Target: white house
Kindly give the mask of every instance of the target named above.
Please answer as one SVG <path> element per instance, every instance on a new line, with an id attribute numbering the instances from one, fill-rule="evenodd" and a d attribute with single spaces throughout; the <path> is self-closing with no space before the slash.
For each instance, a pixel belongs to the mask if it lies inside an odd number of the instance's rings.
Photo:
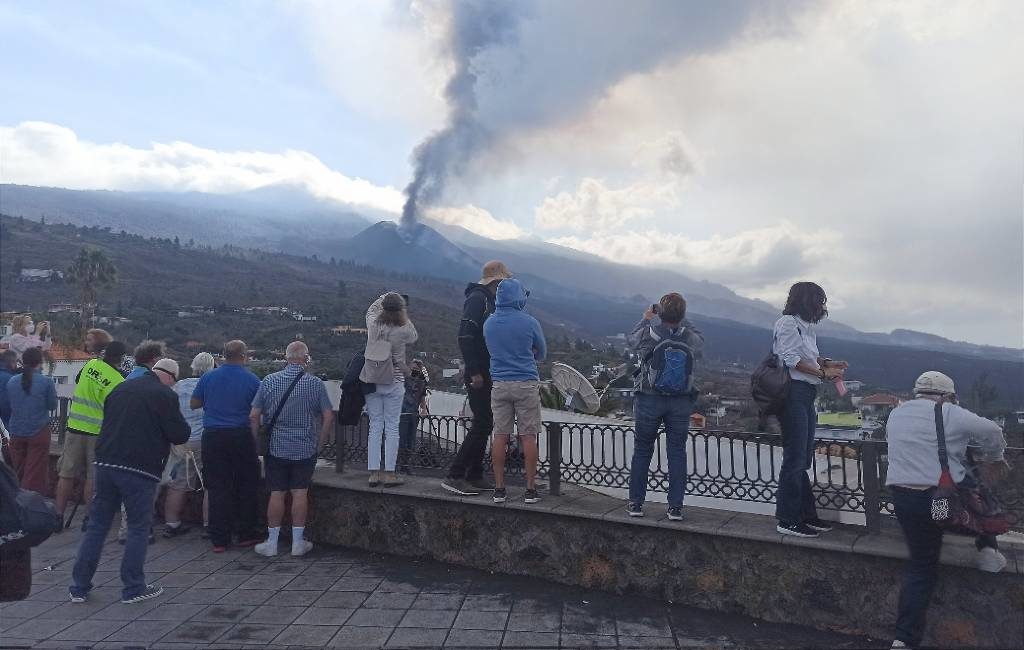
<path id="1" fill-rule="evenodd" d="M 47 374 L 51 377 L 55 384 L 58 397 L 72 398 L 74 392 L 75 380 L 78 374 L 92 357 L 83 350 L 69 347 L 54 341 L 48 353 L 52 361 L 52 366 L 46 369 Z"/>
<path id="2" fill-rule="evenodd" d="M 27 269 L 21 269 L 19 277 L 19 281 L 26 282 L 50 281 L 64 278 L 61 271 L 53 269 Z"/>

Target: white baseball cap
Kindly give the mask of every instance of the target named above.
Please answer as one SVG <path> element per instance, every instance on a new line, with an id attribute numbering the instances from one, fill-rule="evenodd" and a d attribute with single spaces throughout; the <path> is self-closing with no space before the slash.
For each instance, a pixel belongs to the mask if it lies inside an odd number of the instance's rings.
<path id="1" fill-rule="evenodd" d="M 945 395 L 955 393 L 955 386 L 953 381 L 949 376 L 937 371 L 928 371 L 921 374 L 915 382 L 914 387 L 915 394 L 922 394 Z"/>
<path id="2" fill-rule="evenodd" d="M 165 357 L 156 362 L 153 367 L 154 370 L 160 370 L 170 374 L 176 381 L 179 375 L 179 366 L 175 360 Z"/>

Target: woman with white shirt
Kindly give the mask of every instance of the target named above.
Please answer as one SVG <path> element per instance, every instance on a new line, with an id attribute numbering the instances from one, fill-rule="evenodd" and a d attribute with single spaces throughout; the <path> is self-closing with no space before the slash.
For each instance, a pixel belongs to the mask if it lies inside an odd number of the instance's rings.
<path id="1" fill-rule="evenodd" d="M 49 323 L 45 321 L 36 326 L 31 315 L 23 314 L 13 318 L 12 323 L 13 334 L 7 338 L 4 342 L 8 348 L 16 353 L 19 361 L 20 361 L 24 352 L 31 348 L 39 348 L 44 352 L 48 351 L 52 344 L 49 328 Z"/>
<path id="2" fill-rule="evenodd" d="M 399 442 L 399 427 L 405 391 L 405 380 L 410 376 L 410 369 L 406 361 L 406 346 L 417 341 L 418 335 L 412 321 L 408 319 L 406 300 L 398 293 L 388 293 L 377 299 L 368 309 L 366 316 L 368 342 L 384 340 L 390 343 L 393 372 L 386 383 L 375 383 L 373 392 L 366 395 L 365 402 L 369 420 L 368 443 L 369 486 L 375 486 L 381 483 L 381 443 L 383 437 L 384 447 L 384 487 L 390 487 L 402 484 L 395 471 Z"/>
<path id="3" fill-rule="evenodd" d="M 818 386 L 822 381 L 841 378 L 848 365 L 845 361 L 835 361 L 820 356 L 816 340 L 815 325 L 827 316 L 825 291 L 813 282 L 798 282 L 791 287 L 782 317 L 775 323 L 773 351 L 789 370 L 791 378 L 789 395 L 779 418 L 782 432 L 783 460 L 779 475 L 776 502 L 777 531 L 782 534 L 804 537 L 816 537 L 819 533 L 831 530 L 831 526 L 818 517 L 808 472 L 812 464 L 815 445 L 816 414 L 814 406 Z"/>

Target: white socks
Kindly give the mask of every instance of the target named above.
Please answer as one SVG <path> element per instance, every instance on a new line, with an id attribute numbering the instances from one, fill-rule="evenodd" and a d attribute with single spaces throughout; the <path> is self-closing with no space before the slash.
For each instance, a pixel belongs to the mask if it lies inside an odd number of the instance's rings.
<path id="1" fill-rule="evenodd" d="M 267 542 L 276 548 L 278 543 L 280 531 L 280 527 L 272 527 L 268 529 L 268 537 Z"/>
<path id="2" fill-rule="evenodd" d="M 294 547 L 299 540 L 300 541 L 304 539 L 304 526 L 292 526 L 292 543 Z"/>

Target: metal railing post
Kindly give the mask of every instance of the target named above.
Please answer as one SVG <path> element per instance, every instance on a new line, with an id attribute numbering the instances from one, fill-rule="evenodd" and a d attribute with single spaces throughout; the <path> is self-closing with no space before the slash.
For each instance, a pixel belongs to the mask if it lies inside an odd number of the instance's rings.
<path id="1" fill-rule="evenodd" d="M 881 515 L 879 468 L 878 464 L 879 458 L 877 444 L 871 441 L 865 441 L 861 446 L 862 485 L 864 493 L 865 524 L 870 534 L 876 534 L 880 533 Z"/>
<path id="2" fill-rule="evenodd" d="M 340 410 L 336 413 L 335 424 L 335 469 L 336 473 L 343 473 L 344 458 L 343 441 L 343 426 L 340 422 Z"/>
<path id="3" fill-rule="evenodd" d="M 562 449 L 561 451 L 562 435 L 561 423 L 552 422 L 546 423 L 547 435 L 547 449 L 549 469 L 548 474 L 550 495 L 555 496 L 560 496 L 561 471 Z"/>

